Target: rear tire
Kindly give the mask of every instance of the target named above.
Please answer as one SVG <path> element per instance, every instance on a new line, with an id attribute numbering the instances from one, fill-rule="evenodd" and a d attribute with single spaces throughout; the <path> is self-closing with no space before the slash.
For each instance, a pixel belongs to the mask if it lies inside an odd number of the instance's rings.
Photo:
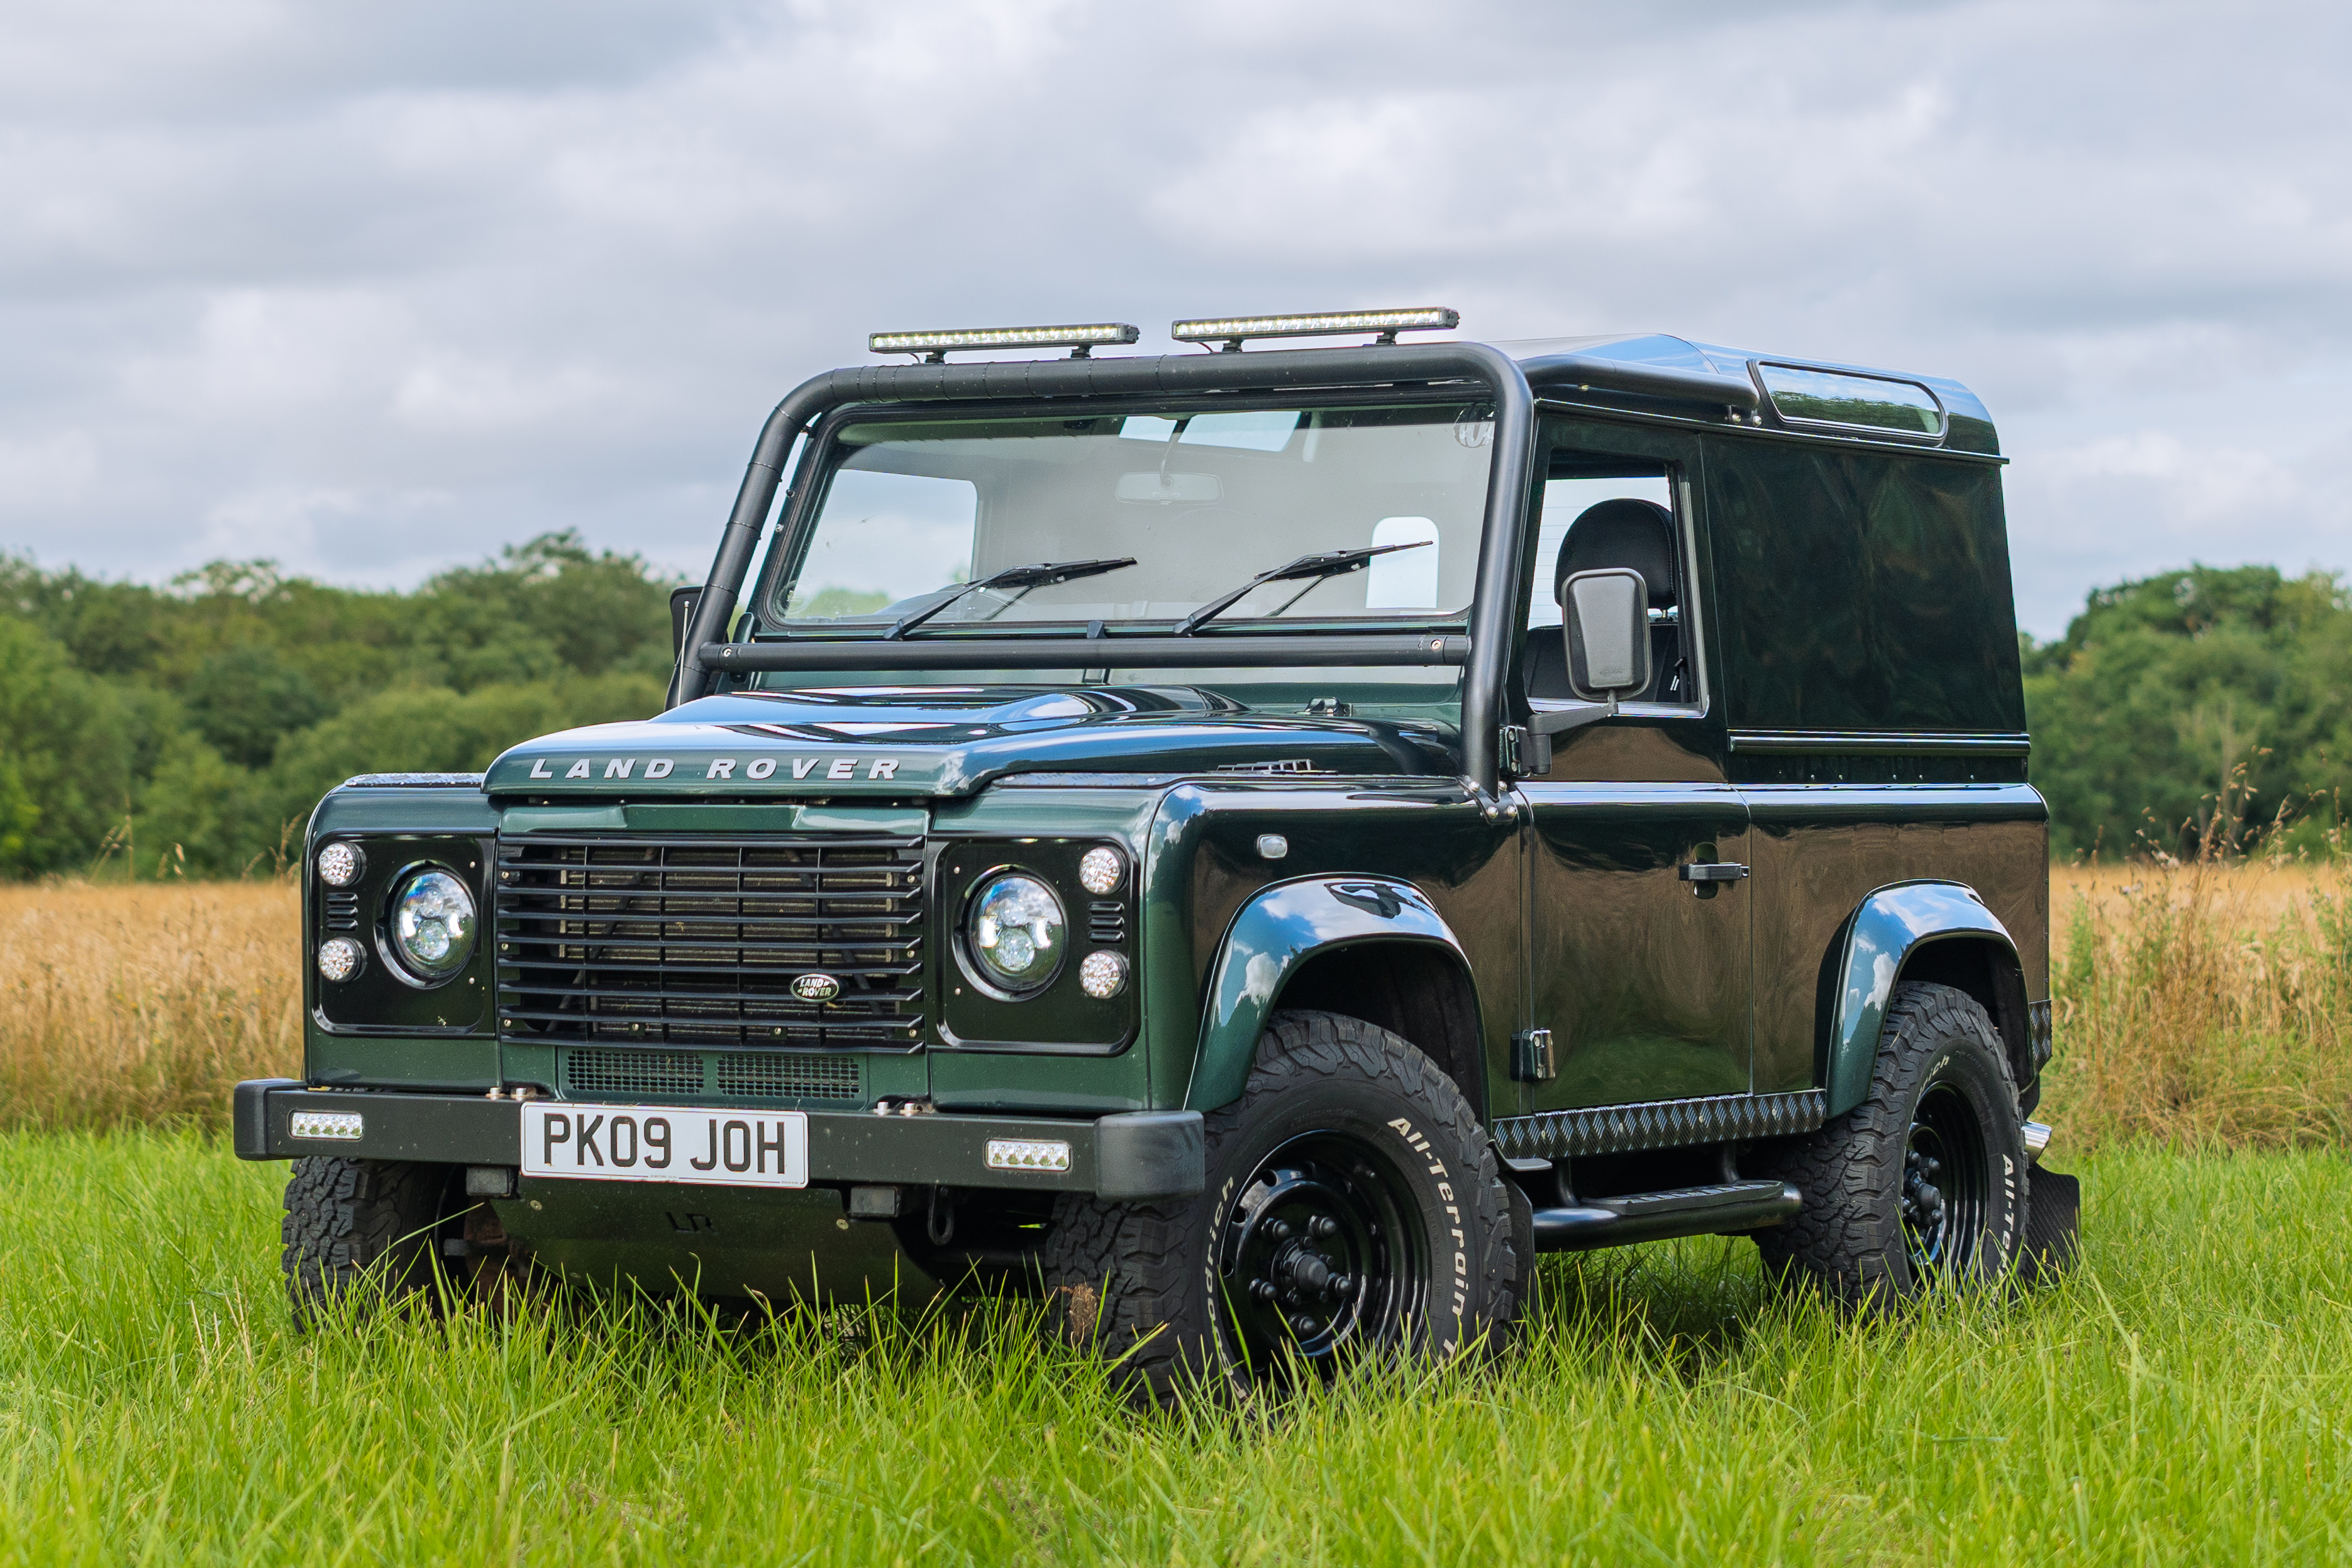
<path id="1" fill-rule="evenodd" d="M 1527 1261 L 1517 1247 L 1510 1197 L 1491 1143 L 1457 1088 L 1423 1053 L 1391 1032 L 1339 1014 L 1297 1011 L 1274 1014 L 1241 1098 L 1206 1118 L 1206 1190 L 1194 1198 L 1125 1205 L 1069 1194 L 1058 1200 L 1045 1258 L 1046 1284 L 1069 1340 L 1119 1357 L 1118 1376 L 1138 1402 L 1165 1404 L 1191 1385 L 1233 1399 L 1311 1377 L 1329 1381 L 1353 1358 L 1411 1355 L 1447 1360 L 1505 1332 L 1517 1312 Z"/>
<path id="2" fill-rule="evenodd" d="M 1839 1301 L 1884 1309 L 1937 1284 L 1975 1288 L 2008 1277 L 2023 1239 L 2029 1176 L 2014 1082 L 1998 1035 L 1980 1004 L 1962 991 L 1937 984 L 1896 985 L 1888 1004 L 1870 1090 L 1864 1101 L 1808 1138 L 1787 1142 L 1750 1164 L 1799 1186 L 1805 1207 L 1785 1225 L 1754 1233 L 1769 1271 L 1785 1282 L 1815 1284 Z"/>

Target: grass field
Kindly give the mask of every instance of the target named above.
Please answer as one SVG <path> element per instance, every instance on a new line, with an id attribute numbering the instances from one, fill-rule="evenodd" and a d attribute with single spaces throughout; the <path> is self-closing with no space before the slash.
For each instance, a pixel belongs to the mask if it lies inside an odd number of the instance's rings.
<path id="1" fill-rule="evenodd" d="M 738 1335 L 659 1311 L 560 1308 L 517 1323 L 386 1322 L 301 1340 L 287 1326 L 272 1244 L 281 1167 L 241 1166 L 193 1134 L 0 1137 L 0 1201 L 19 1221 L 0 1233 L 0 1556 L 26 1563 L 2318 1563 L 2352 1557 L 2352 1260 L 2340 1240 L 2347 1172 L 2332 1153 L 2206 1156 L 2122 1150 L 2085 1162 L 2087 1266 L 2071 1285 L 2025 1301 L 1944 1303 L 1895 1324 L 1858 1324 L 1767 1295 L 1747 1243 L 1708 1239 L 1545 1265 L 1543 1299 L 1518 1348 L 1489 1369 L 1361 1385 L 1255 1421 L 1130 1415 L 1094 1366 L 1046 1347 L 1016 1312 L 912 1328 L 802 1314 Z"/>
<path id="2" fill-rule="evenodd" d="M 2043 1113 L 2062 1129 L 2053 1163 L 2085 1177 L 2085 1266 L 2066 1286 L 2026 1300 L 1941 1302 L 1895 1323 L 1857 1323 L 1769 1293 L 1746 1241 L 1698 1240 L 1543 1263 L 1539 1299 L 1517 1346 L 1486 1368 L 1370 1379 L 1256 1418 L 1130 1414 L 1097 1366 L 1050 1345 L 1017 1305 L 909 1324 L 887 1315 L 791 1313 L 775 1324 L 730 1332 L 666 1307 L 555 1304 L 513 1322 L 389 1320 L 301 1339 L 289 1327 L 275 1260 L 280 1166 L 240 1166 L 215 1139 L 230 1081 L 296 1064 L 292 893 L 282 886 L 0 889 L 0 1560 L 33 1563 L 2314 1563 L 2352 1560 L 2352 1261 L 2340 1236 L 2352 1188 L 2352 937 L 2341 874 L 2305 868 L 2189 867 L 2058 873 L 2053 894 L 2060 1054 Z"/>

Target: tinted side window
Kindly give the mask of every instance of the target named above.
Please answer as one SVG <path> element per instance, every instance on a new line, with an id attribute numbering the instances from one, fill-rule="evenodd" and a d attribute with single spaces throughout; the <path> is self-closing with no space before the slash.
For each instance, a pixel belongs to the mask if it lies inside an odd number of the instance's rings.
<path id="1" fill-rule="evenodd" d="M 1973 465 L 1767 444 L 1712 443 L 1705 464 L 1729 724 L 1760 729 L 2018 731 L 2025 726 L 2004 517 L 1997 470 Z"/>

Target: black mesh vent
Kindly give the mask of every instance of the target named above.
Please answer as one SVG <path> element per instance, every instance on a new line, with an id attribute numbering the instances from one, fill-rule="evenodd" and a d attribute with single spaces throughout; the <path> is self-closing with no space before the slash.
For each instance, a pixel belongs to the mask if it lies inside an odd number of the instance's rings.
<path id="1" fill-rule="evenodd" d="M 730 1096 L 853 1101 L 861 1098 L 861 1076 L 858 1059 L 848 1056 L 761 1052 L 718 1056 L 713 1062 L 714 1087 L 719 1094 Z"/>
<path id="2" fill-rule="evenodd" d="M 499 839 L 496 891 L 497 991 L 500 1035 L 507 1040 L 649 1046 L 914 1046 L 921 1034 L 923 890 L 920 839 L 775 835 L 755 839 L 529 836 Z M 827 976 L 838 986 L 833 999 L 794 994 L 794 981 Z"/>
<path id="3" fill-rule="evenodd" d="M 359 897 L 358 893 L 330 891 L 325 894 L 322 925 L 326 929 L 344 931 L 357 930 L 359 925 L 358 910 Z"/>
<path id="4" fill-rule="evenodd" d="M 705 1092 L 702 1058 L 697 1053 L 667 1051 L 652 1052 L 593 1050 L 563 1052 L 562 1086 L 568 1095 L 595 1094 L 699 1096 Z"/>

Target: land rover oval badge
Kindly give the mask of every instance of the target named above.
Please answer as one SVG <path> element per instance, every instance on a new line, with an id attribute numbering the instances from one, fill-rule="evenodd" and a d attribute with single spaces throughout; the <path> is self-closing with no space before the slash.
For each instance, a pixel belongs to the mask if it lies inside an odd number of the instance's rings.
<path id="1" fill-rule="evenodd" d="M 833 1000 L 841 993 L 841 983 L 836 977 L 824 973 L 812 973 L 798 977 L 791 983 L 793 996 L 803 1001 L 823 1003 Z"/>

